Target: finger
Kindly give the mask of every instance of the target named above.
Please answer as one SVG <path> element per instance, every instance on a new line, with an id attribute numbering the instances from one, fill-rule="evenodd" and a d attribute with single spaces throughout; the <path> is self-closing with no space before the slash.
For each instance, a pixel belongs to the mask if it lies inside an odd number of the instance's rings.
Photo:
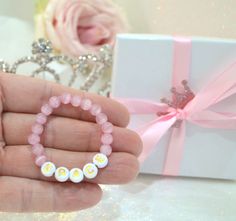
<path id="1" fill-rule="evenodd" d="M 60 183 L 34 180 L 25 178 L 14 177 L 0 176 L 0 211 L 9 212 L 61 212 L 74 211 L 83 209 L 88 208 L 98 203 L 101 198 L 102 192 L 99 186 L 95 184 L 83 183 L 77 185 L 70 183 Z"/>
<path id="2" fill-rule="evenodd" d="M 41 142 L 44 146 L 61 149 L 85 152 L 98 152 L 100 148 L 101 144 L 101 128 L 97 124 L 68 118 L 51 116 L 48 122 L 45 126 L 44 132 L 41 137 Z M 31 114 L 19 114 L 6 112 L 3 116 L 3 126 L 5 138 L 7 145 L 20 145 L 27 144 L 27 138 L 31 132 L 31 128 L 35 120 L 35 115 Z M 142 147 L 142 143 L 140 137 L 134 132 L 130 130 L 123 128 L 117 127 L 113 127 L 113 141 L 112 146 L 114 152 L 127 152 L 136 155 L 136 156 L 140 154 Z"/>
<path id="3" fill-rule="evenodd" d="M 55 181 L 55 178 L 47 178 L 42 175 L 39 168 L 34 164 L 34 158 L 32 155 L 30 146 L 8 146 L 4 149 L 5 151 L 4 156 L 1 163 L 1 169 L 0 174 L 11 176 L 21 177 L 25 177 L 33 179 L 38 179 Z M 94 183 L 107 184 L 121 184 L 129 182 L 135 178 L 138 172 L 139 167 L 138 163 L 137 158 L 130 154 L 126 153 L 112 153 L 109 158 L 109 162 L 108 166 L 103 169 L 99 169 L 97 177 L 91 180 L 86 180 Z M 45 148 L 47 157 L 49 161 L 53 162 L 57 166 L 64 166 L 70 169 L 75 167 L 82 168 L 87 163 L 92 162 L 92 159 L 95 153 L 77 152 L 67 151 Z"/>
<path id="4" fill-rule="evenodd" d="M 109 98 L 106 98 L 98 95 L 77 90 L 44 80 L 22 76 L 3 73 L 1 73 L 0 78 L 0 82 L 2 90 L 4 97 L 3 107 L 5 111 L 13 112 L 30 113 L 38 113 L 43 103 L 46 103 L 51 96 L 58 96 L 65 92 L 78 95 L 91 99 L 95 103 L 101 105 L 103 111 L 108 117 L 109 121 L 118 126 L 127 126 L 129 119 L 129 115 L 127 110 L 124 106 L 117 102 Z M 75 108 L 70 105 L 63 105 L 59 108 L 54 110 L 54 114 L 57 115 L 90 121 L 94 121 L 94 117 L 89 114 L 88 111 L 83 111 L 79 108 Z"/>
<path id="5" fill-rule="evenodd" d="M 3 111 L 3 96 L 1 92 L 1 86 L 0 88 L 0 155 L 1 155 L 3 151 L 3 146 L 4 148 L 5 144 L 3 133 L 3 126 L 1 122 L 2 122 L 2 117 L 3 119 L 2 115 Z"/>

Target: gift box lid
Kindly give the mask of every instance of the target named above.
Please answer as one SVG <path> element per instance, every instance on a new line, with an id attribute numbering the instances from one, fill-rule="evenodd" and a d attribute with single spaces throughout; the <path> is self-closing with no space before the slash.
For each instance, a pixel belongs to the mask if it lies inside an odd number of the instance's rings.
<path id="1" fill-rule="evenodd" d="M 155 35 L 120 34 L 117 38 L 114 55 L 114 62 L 111 93 L 113 97 L 124 98 L 135 98 L 158 102 L 163 97 L 170 97 L 170 91 L 172 78 L 173 64 L 173 55 L 174 45 L 173 36 Z M 215 128 L 206 128 L 187 122 L 183 156 L 182 158 L 179 175 L 183 176 L 204 177 L 230 179 L 236 179 L 236 141 L 235 130 L 230 130 Z M 218 76 L 218 74 L 231 64 L 236 61 L 236 41 L 229 39 L 219 39 L 197 37 L 192 38 L 191 53 L 190 76 L 189 83 L 193 91 L 198 92 L 208 82 Z M 156 174 L 162 174 L 163 167 L 165 160 L 170 133 L 169 130 L 156 146 L 151 154 L 141 166 L 141 172 Z M 214 111 L 232 112 L 232 110 L 236 110 L 236 96 L 234 95 L 213 106 Z M 132 115 L 129 128 L 136 129 L 151 120 L 156 118 L 156 115 Z"/>

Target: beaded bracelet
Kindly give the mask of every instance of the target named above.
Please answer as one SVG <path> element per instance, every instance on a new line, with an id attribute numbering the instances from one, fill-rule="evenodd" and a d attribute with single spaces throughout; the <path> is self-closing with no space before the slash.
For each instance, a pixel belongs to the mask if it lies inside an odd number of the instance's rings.
<path id="1" fill-rule="evenodd" d="M 28 138 L 28 142 L 32 147 L 32 151 L 35 156 L 35 164 L 41 168 L 41 173 L 46 177 L 50 177 L 54 175 L 57 181 L 62 182 L 69 180 L 75 183 L 81 182 L 85 177 L 88 179 L 92 179 L 96 177 L 98 173 L 98 168 L 105 168 L 108 164 L 108 156 L 112 153 L 112 149 L 111 145 L 113 141 L 112 130 L 113 132 L 113 127 L 112 123 L 108 122 L 107 115 L 102 112 L 101 106 L 97 104 L 93 104 L 91 100 L 86 98 L 82 98 L 77 95 L 72 96 L 70 93 L 65 93 L 60 96 L 53 96 L 49 99 L 48 103 L 44 104 L 41 108 L 41 113 L 38 113 L 36 117 L 36 123 L 32 127 L 32 132 Z M 53 109 L 59 108 L 61 104 L 69 104 L 76 108 L 80 107 L 83 111 L 89 111 L 91 115 L 95 117 L 97 125 L 100 125 L 102 131 L 100 153 L 97 153 L 93 158 L 93 162 L 85 164 L 82 170 L 79 168 L 74 168 L 70 169 L 70 170 L 63 166 L 58 167 L 52 162 L 48 161 L 46 156 L 44 152 L 44 148 L 42 144 L 40 144 L 40 136 L 43 132 L 48 116 L 52 114 Z"/>

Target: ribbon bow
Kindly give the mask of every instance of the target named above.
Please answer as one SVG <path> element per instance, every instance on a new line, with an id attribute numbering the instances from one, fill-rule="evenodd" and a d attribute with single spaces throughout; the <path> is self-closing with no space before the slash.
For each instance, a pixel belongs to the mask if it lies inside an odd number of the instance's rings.
<path id="1" fill-rule="evenodd" d="M 186 104 L 184 108 L 180 109 L 171 107 L 166 104 L 147 100 L 118 98 L 129 110 L 131 114 L 155 114 L 161 112 L 166 114 L 157 117 L 157 118 L 138 129 L 137 130 L 143 141 L 144 149 L 139 160 L 143 161 L 148 156 L 159 141 L 167 131 L 171 129 L 171 136 L 169 142 L 163 173 L 166 175 L 178 175 L 179 173 L 181 159 L 183 154 L 186 125 L 186 121 L 206 128 L 236 129 L 236 113 L 220 112 L 210 110 L 211 107 L 236 94 L 236 62 L 229 66 L 214 79 L 206 85 L 200 91 L 196 93 L 194 98 Z M 191 54 L 191 40 L 186 38 L 174 37 L 174 50 L 173 81 L 172 86 L 178 86 L 183 79 L 188 79 Z M 179 127 L 171 127 L 180 119 L 181 123 Z"/>

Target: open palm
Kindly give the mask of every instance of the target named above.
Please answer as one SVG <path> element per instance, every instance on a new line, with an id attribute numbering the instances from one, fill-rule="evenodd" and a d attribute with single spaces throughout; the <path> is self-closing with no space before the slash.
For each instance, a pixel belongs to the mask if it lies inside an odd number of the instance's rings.
<path id="1" fill-rule="evenodd" d="M 65 87 L 46 81 L 10 74 L 0 73 L 0 106 L 1 116 L 0 139 L 0 211 L 28 212 L 61 211 L 69 211 L 78 210 L 90 207 L 98 203 L 101 198 L 102 192 L 98 184 L 120 184 L 129 182 L 136 177 L 138 170 L 138 165 L 137 156 L 141 153 L 142 144 L 137 134 L 125 128 L 128 125 L 129 115 L 126 109 L 119 103 L 111 99 Z M 93 102 L 100 104 L 107 115 L 110 122 L 115 125 L 113 132 L 114 140 L 112 146 L 114 151 L 109 158 L 109 164 L 105 169 L 100 169 L 98 175 L 95 179 L 76 184 L 69 182 L 63 183 L 59 183 L 52 178 L 47 178 L 42 175 L 39 168 L 35 164 L 30 145 L 27 144 L 27 138 L 30 133 L 32 124 L 35 120 L 36 115 L 40 110 L 41 105 L 54 95 L 60 95 L 65 92 L 73 94 L 78 94 L 84 97 L 90 98 Z M 55 110 L 49 119 L 41 138 L 48 159 L 58 165 L 63 165 L 69 168 L 78 167 L 82 168 L 84 164 L 90 162 L 95 152 L 99 152 L 101 132 L 93 117 L 88 113 L 80 109 L 67 105 Z"/>

